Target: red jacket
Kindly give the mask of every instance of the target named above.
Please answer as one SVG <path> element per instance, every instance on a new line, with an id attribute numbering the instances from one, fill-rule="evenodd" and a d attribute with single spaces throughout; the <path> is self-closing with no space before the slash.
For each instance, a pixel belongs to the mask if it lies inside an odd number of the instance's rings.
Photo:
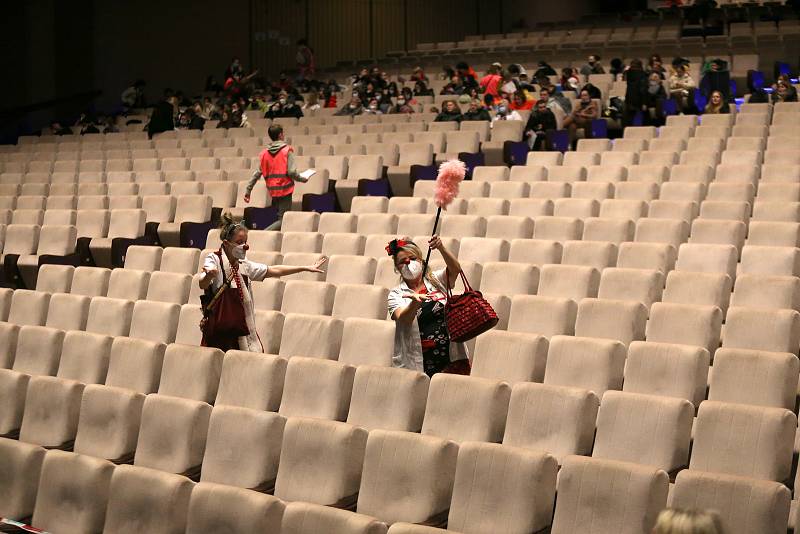
<path id="1" fill-rule="evenodd" d="M 294 191 L 294 181 L 289 177 L 288 170 L 288 154 L 294 150 L 289 145 L 285 145 L 273 154 L 268 150 L 264 150 L 261 154 L 260 159 L 262 176 L 264 177 L 268 191 L 271 197 L 276 198 L 292 195 Z"/>

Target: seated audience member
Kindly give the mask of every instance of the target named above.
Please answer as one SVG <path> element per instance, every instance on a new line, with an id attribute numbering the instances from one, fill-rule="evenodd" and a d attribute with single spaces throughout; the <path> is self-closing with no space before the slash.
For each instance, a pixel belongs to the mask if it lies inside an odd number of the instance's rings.
<path id="1" fill-rule="evenodd" d="M 200 114 L 202 111 L 202 107 L 198 101 L 193 106 L 187 109 L 184 114 L 186 117 L 187 123 L 186 127 L 191 130 L 204 130 L 205 120 Z"/>
<path id="2" fill-rule="evenodd" d="M 50 132 L 54 135 L 60 136 L 67 135 L 73 135 L 72 129 L 68 126 L 63 125 L 58 121 L 53 121 L 50 126 Z"/>
<path id="3" fill-rule="evenodd" d="M 593 101 L 587 90 L 581 90 L 577 105 L 572 112 L 564 121 L 564 126 L 568 128 L 571 140 L 577 142 L 577 129 L 580 128 L 584 131 L 584 138 L 591 138 L 591 124 L 593 120 L 599 118 L 599 110 L 595 101 Z"/>
<path id="4" fill-rule="evenodd" d="M 443 109 L 435 118 L 435 122 L 443 122 L 454 121 L 460 123 L 463 119 L 462 113 L 455 100 L 449 100 L 444 102 Z"/>
<path id="5" fill-rule="evenodd" d="M 672 509 L 667 509 L 660 511 L 651 534 L 725 534 L 719 515 L 715 512 L 709 511 Z"/>
<path id="6" fill-rule="evenodd" d="M 346 116 L 348 115 L 353 116 L 362 114 L 364 110 L 363 106 L 362 106 L 360 97 L 354 95 L 349 103 L 343 107 L 338 110 L 334 115 L 341 116 Z"/>
<path id="7" fill-rule="evenodd" d="M 731 95 L 730 90 L 730 73 L 728 67 L 728 62 L 718 58 L 704 64 L 703 73 L 704 73 L 699 85 L 699 89 L 702 95 L 709 99 L 713 91 L 719 91 L 725 100 L 730 100 Z"/>
<path id="8" fill-rule="evenodd" d="M 589 82 L 587 82 L 582 89 L 588 91 L 592 99 L 602 99 L 602 93 L 600 89 L 596 86 Z"/>
<path id="9" fill-rule="evenodd" d="M 695 81 L 689 73 L 687 64 L 683 62 L 676 64 L 674 73 L 670 76 L 669 83 L 669 88 L 670 96 L 678 102 L 679 111 L 685 113 L 689 112 L 692 105 L 692 95 L 697 86 Z"/>
<path id="10" fill-rule="evenodd" d="M 477 74 L 473 68 L 465 62 L 460 62 L 456 64 L 456 73 L 460 78 L 463 84 L 467 88 L 478 87 Z"/>
<path id="11" fill-rule="evenodd" d="M 203 105 L 203 117 L 209 120 L 216 120 L 219 116 L 219 112 L 216 105 L 212 101 L 210 97 L 205 97 Z"/>
<path id="12" fill-rule="evenodd" d="M 707 105 L 704 110 L 704 114 L 730 114 L 730 107 L 728 102 L 724 98 L 721 92 L 717 91 L 713 91 Z"/>
<path id="13" fill-rule="evenodd" d="M 417 81 L 414 86 L 413 93 L 416 96 L 433 96 L 434 94 L 433 90 L 428 88 L 425 82 L 421 81 Z"/>
<path id="14" fill-rule="evenodd" d="M 174 95 L 170 89 L 165 89 L 164 94 L 164 99 L 155 106 L 151 114 L 147 129 L 150 139 L 156 134 L 174 129 L 175 105 L 174 106 L 175 99 Z"/>
<path id="15" fill-rule="evenodd" d="M 407 99 L 406 94 L 402 94 L 398 96 L 395 104 L 389 110 L 389 114 L 408 113 L 415 113 L 413 106 Z"/>
<path id="16" fill-rule="evenodd" d="M 217 125 L 217 128 L 231 128 L 235 126 L 231 117 L 230 111 L 226 108 L 221 111 L 221 117 Z"/>
<path id="17" fill-rule="evenodd" d="M 561 75 L 559 82 L 563 91 L 573 86 L 577 87 L 577 82 L 579 73 L 576 68 L 570 67 L 562 68 Z"/>
<path id="18" fill-rule="evenodd" d="M 667 71 L 663 65 L 662 57 L 658 54 L 652 54 L 648 62 L 648 67 L 647 71 L 648 75 L 653 73 L 657 73 L 662 80 L 666 79 L 666 75 Z"/>
<path id="19" fill-rule="evenodd" d="M 536 90 L 533 84 L 529 79 L 528 75 L 525 73 L 521 73 L 518 78 L 518 82 L 521 89 L 529 93 L 533 92 Z"/>
<path id="20" fill-rule="evenodd" d="M 364 114 L 379 115 L 383 114 L 379 106 L 378 99 L 373 97 L 368 103 L 367 109 L 364 109 Z"/>
<path id="21" fill-rule="evenodd" d="M 757 83 L 755 76 L 757 71 L 749 70 L 747 74 L 747 82 L 748 92 L 750 95 L 748 102 L 751 103 L 767 103 L 771 100 L 769 96 L 763 89 L 761 82 Z"/>
<path id="22" fill-rule="evenodd" d="M 417 66 L 413 70 L 410 80 L 414 82 L 423 82 L 424 84 L 428 84 L 429 80 L 421 67 Z"/>
<path id="23" fill-rule="evenodd" d="M 605 70 L 600 63 L 600 56 L 592 54 L 588 56 L 587 63 L 582 66 L 579 72 L 588 79 L 589 76 L 593 74 L 605 74 Z"/>
<path id="24" fill-rule="evenodd" d="M 450 80 L 450 83 L 444 86 L 440 92 L 441 95 L 460 95 L 464 93 L 466 88 L 458 75 L 453 75 Z"/>
<path id="25" fill-rule="evenodd" d="M 558 101 L 549 97 L 550 93 L 549 89 L 543 87 L 539 93 L 539 100 L 536 102 L 543 102 L 546 108 L 553 112 L 555 114 L 557 108 L 561 114 L 565 116 L 566 112 L 561 106 Z"/>
<path id="26" fill-rule="evenodd" d="M 514 120 L 523 121 L 522 117 L 518 111 L 510 109 L 509 102 L 507 99 L 502 99 L 500 103 L 496 106 L 495 111 L 495 116 L 492 122 L 510 120 Z"/>
<path id="27" fill-rule="evenodd" d="M 613 58 L 610 63 L 609 73 L 613 75 L 615 81 L 620 77 L 625 71 L 625 67 L 623 61 L 619 58 Z"/>
<path id="28" fill-rule="evenodd" d="M 321 108 L 319 103 L 321 94 L 321 92 L 313 92 L 309 94 L 309 95 L 306 101 L 302 107 L 303 110 L 314 111 Z"/>
<path id="29" fill-rule="evenodd" d="M 485 94 L 491 95 L 494 99 L 499 97 L 499 88 L 502 78 L 500 74 L 500 70 L 497 66 L 497 64 L 493 64 L 489 69 L 487 74 L 480 80 L 480 86 Z"/>
<path id="30" fill-rule="evenodd" d="M 271 105 L 265 115 L 265 118 L 273 119 L 276 118 L 291 117 L 298 118 L 303 116 L 303 110 L 297 105 L 296 105 L 293 97 L 289 96 L 285 93 L 281 93 L 277 102 Z"/>
<path id="31" fill-rule="evenodd" d="M 537 103 L 535 109 L 528 118 L 525 129 L 525 137 L 527 138 L 528 144 L 531 150 L 538 150 L 547 149 L 547 132 L 557 130 L 557 122 L 554 113 L 548 108 L 545 100 L 540 99 Z"/>
<path id="32" fill-rule="evenodd" d="M 463 121 L 491 121 L 491 116 L 488 110 L 484 107 L 479 99 L 471 99 L 468 110 L 463 115 Z"/>
<path id="33" fill-rule="evenodd" d="M 144 89 L 146 85 L 144 81 L 140 79 L 134 82 L 132 85 L 125 89 L 121 95 L 121 102 L 125 108 L 143 107 L 144 103 Z"/>
<path id="34" fill-rule="evenodd" d="M 518 91 L 514 93 L 514 94 L 512 99 L 510 103 L 510 110 L 532 110 L 534 105 L 534 101 L 532 99 L 528 99 L 523 91 Z"/>
<path id="35" fill-rule="evenodd" d="M 658 72 L 651 71 L 648 78 L 647 92 L 645 96 L 645 103 L 648 113 L 650 119 L 649 123 L 654 126 L 662 126 L 664 121 L 663 116 L 663 104 L 667 97 L 666 91 L 663 86 L 662 80 Z"/>
<path id="36" fill-rule="evenodd" d="M 557 75 L 556 71 L 546 62 L 542 60 L 538 62 L 537 66 L 537 70 L 534 72 L 533 79 L 536 83 L 542 86 L 549 86 L 549 77 Z"/>
<path id="37" fill-rule="evenodd" d="M 773 95 L 771 95 L 773 103 L 786 102 L 798 102 L 798 94 L 796 89 L 786 75 L 780 75 L 774 87 Z"/>

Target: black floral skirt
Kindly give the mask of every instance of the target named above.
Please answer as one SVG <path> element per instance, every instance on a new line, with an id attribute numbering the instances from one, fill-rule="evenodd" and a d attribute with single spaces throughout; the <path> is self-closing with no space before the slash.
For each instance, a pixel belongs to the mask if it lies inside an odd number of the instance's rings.
<path id="1" fill-rule="evenodd" d="M 435 301 L 429 301 L 424 303 L 417 318 L 420 332 L 422 349 L 424 370 L 427 375 L 431 376 L 444 370 L 450 363 L 450 338 L 447 330 L 445 316 L 445 308 L 443 304 Z"/>

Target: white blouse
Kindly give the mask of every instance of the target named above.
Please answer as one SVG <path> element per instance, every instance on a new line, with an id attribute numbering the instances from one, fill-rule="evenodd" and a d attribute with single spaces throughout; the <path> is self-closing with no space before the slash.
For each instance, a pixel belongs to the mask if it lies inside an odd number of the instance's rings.
<path id="1" fill-rule="evenodd" d="M 417 317 L 410 323 L 396 322 L 395 343 L 393 358 L 393 366 L 408 369 L 424 372 L 421 339 Z M 388 310 L 390 318 L 396 310 L 407 307 L 411 302 L 410 298 L 405 298 L 405 295 L 415 292 L 402 280 L 399 285 L 390 291 L 388 298 Z M 465 344 L 450 342 L 450 362 L 468 358 Z M 441 287 L 445 287 L 445 269 L 432 272 L 433 277 L 438 281 Z M 426 278 L 424 281 L 428 294 L 441 293 L 440 289 L 432 284 Z M 418 310 L 417 315 L 422 311 Z"/>

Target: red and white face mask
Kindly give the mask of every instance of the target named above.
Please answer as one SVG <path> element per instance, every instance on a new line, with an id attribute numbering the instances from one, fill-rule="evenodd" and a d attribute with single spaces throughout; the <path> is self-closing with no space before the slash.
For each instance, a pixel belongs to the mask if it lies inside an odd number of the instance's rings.
<path id="1" fill-rule="evenodd" d="M 238 245 L 236 244 L 230 243 L 231 246 L 230 249 L 231 256 L 238 260 L 242 260 L 245 259 L 247 250 L 249 250 L 249 245 L 243 244 Z"/>
<path id="2" fill-rule="evenodd" d="M 400 266 L 400 272 L 404 279 L 409 280 L 415 280 L 421 276 L 423 271 L 423 267 L 422 262 L 416 259 L 411 260 L 407 260 L 407 262 Z"/>

